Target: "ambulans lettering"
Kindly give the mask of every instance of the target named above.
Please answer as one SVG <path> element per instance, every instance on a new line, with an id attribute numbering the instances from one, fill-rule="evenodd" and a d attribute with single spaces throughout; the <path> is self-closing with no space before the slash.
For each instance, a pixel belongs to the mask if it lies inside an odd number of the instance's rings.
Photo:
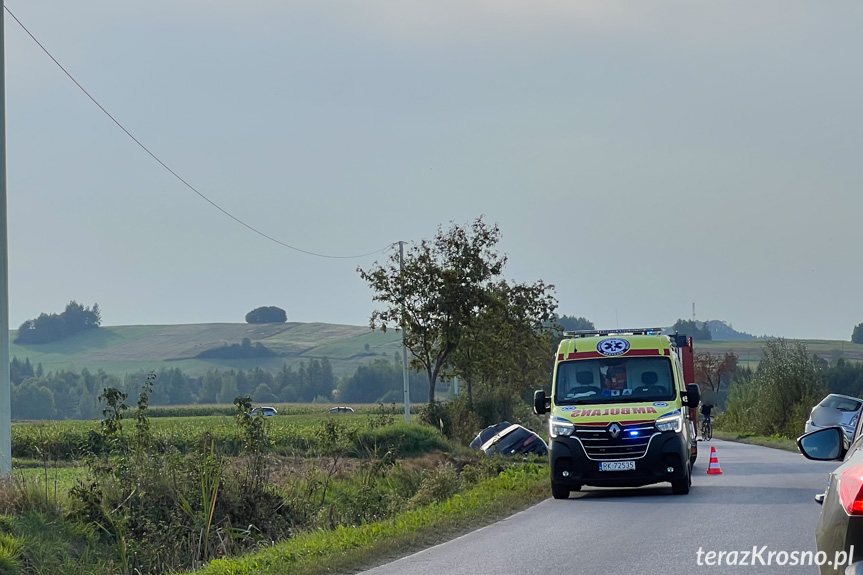
<path id="1" fill-rule="evenodd" d="M 572 418 L 585 417 L 610 416 L 623 415 L 657 413 L 656 409 L 652 407 L 634 407 L 630 408 L 626 408 L 584 409 L 575 409 L 572 413 Z"/>

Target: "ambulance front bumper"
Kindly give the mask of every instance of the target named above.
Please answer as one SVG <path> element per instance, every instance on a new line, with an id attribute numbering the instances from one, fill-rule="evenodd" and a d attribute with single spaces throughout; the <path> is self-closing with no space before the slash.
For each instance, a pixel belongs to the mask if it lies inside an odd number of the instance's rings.
<path id="1" fill-rule="evenodd" d="M 560 436 L 553 438 L 550 443 L 550 461 L 552 482 L 564 485 L 584 485 L 606 487 L 634 487 L 676 480 L 685 476 L 690 454 L 690 447 L 681 433 L 657 432 L 650 437 L 646 451 L 636 457 L 621 457 L 617 455 L 606 456 L 591 448 L 592 455 L 588 456 L 584 443 L 577 437 Z M 624 467 L 635 467 L 632 469 L 618 469 Z M 603 468 L 618 468 L 608 470 Z"/>

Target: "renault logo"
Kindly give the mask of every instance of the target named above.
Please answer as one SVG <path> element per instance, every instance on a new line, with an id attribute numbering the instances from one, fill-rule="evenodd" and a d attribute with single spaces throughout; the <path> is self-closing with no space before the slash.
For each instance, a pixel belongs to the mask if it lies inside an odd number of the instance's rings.
<path id="1" fill-rule="evenodd" d="M 621 431 L 621 427 L 616 423 L 613 423 L 609 426 L 608 431 L 612 438 L 616 439 L 619 435 Z"/>

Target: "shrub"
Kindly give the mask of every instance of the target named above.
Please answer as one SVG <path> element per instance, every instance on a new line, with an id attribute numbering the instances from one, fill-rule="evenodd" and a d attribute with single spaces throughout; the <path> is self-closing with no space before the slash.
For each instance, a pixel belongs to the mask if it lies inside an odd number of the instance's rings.
<path id="1" fill-rule="evenodd" d="M 453 424 L 448 404 L 440 402 L 433 402 L 427 404 L 420 410 L 419 417 L 422 422 L 436 429 L 446 437 L 453 438 Z"/>
<path id="2" fill-rule="evenodd" d="M 429 427 L 403 424 L 395 424 L 391 426 L 374 428 L 367 431 L 360 431 L 353 435 L 348 454 L 357 457 L 367 457 L 371 455 L 380 455 L 386 451 L 390 451 L 394 456 L 399 458 L 414 457 L 434 451 L 446 451 L 451 450 L 449 444 L 441 438 L 439 434 Z"/>
<path id="3" fill-rule="evenodd" d="M 446 500 L 462 490 L 462 485 L 460 477 L 451 463 L 447 463 L 431 471 L 426 474 L 418 491 L 408 502 L 408 507 L 414 509 L 428 505 L 432 503 L 438 503 Z"/>

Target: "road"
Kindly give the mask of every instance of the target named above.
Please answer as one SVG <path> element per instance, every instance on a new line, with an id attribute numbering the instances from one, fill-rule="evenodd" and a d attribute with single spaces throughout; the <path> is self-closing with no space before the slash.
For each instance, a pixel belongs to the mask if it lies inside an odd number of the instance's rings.
<path id="1" fill-rule="evenodd" d="M 700 444 L 690 495 L 672 496 L 669 484 L 629 489 L 586 488 L 565 500 L 547 500 L 527 510 L 446 543 L 364 572 L 368 575 L 466 575 L 604 573 L 628 573 L 644 575 L 744 574 L 817 575 L 817 566 L 792 566 L 791 554 L 784 565 L 776 564 L 786 558 L 779 554 L 770 559 L 769 552 L 815 552 L 814 529 L 820 509 L 813 496 L 824 489 L 828 472 L 837 465 L 832 462 L 813 462 L 791 452 L 716 440 Z M 710 446 L 715 446 L 722 475 L 707 475 Z M 722 565 L 707 564 L 709 552 L 738 552 L 736 556 L 724 555 Z M 753 546 L 759 551 L 753 559 Z"/>

